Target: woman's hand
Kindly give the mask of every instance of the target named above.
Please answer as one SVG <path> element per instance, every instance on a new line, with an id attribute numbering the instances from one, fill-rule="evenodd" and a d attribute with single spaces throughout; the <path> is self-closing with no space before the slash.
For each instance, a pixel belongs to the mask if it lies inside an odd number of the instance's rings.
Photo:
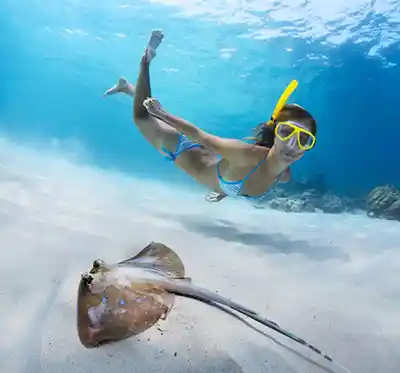
<path id="1" fill-rule="evenodd" d="M 205 198 L 207 202 L 215 203 L 219 202 L 227 196 L 225 193 L 221 193 L 212 191 L 208 193 Z"/>
<path id="2" fill-rule="evenodd" d="M 165 112 L 162 108 L 160 103 L 157 99 L 149 97 L 150 98 L 146 98 L 143 102 L 143 105 L 151 116 L 159 117 Z"/>

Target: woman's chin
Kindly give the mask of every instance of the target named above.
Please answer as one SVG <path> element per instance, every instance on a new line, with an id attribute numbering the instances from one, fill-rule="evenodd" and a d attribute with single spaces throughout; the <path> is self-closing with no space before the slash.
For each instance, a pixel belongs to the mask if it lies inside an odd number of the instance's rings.
<path id="1" fill-rule="evenodd" d="M 301 158 L 302 154 L 294 153 L 288 151 L 282 150 L 280 153 L 280 157 L 282 161 L 289 164 L 293 163 L 296 161 Z"/>
<path id="2" fill-rule="evenodd" d="M 288 163 L 291 163 L 295 161 L 297 157 L 296 156 L 296 155 L 285 151 L 281 151 L 280 154 L 280 158 L 284 161 Z"/>

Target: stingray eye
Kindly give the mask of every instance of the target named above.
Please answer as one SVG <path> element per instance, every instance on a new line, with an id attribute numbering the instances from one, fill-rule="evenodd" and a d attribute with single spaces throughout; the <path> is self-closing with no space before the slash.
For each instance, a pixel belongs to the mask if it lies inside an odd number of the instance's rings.
<path id="1" fill-rule="evenodd" d="M 102 266 L 104 262 L 102 260 L 98 259 L 96 259 L 93 263 L 93 268 L 97 269 L 101 267 Z"/>
<path id="2" fill-rule="evenodd" d="M 90 274 L 86 273 L 83 276 L 82 274 L 82 279 L 87 285 L 91 284 L 92 280 L 93 282 L 93 278 Z"/>

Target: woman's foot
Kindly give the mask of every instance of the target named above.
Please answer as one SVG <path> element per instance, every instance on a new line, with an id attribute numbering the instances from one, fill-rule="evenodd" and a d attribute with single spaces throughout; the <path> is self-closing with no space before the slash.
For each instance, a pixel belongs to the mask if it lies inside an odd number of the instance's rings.
<path id="1" fill-rule="evenodd" d="M 164 38 L 164 33 L 160 30 L 153 30 L 149 41 L 144 53 L 143 59 L 148 63 L 156 56 L 156 50 L 159 46 Z M 103 95 L 103 97 L 109 96 L 118 93 L 124 93 L 132 97 L 134 96 L 135 92 L 135 86 L 126 79 L 124 77 L 120 77 L 117 83 L 112 87 L 107 90 Z"/>
<path id="2" fill-rule="evenodd" d="M 160 30 L 153 30 L 149 41 L 144 53 L 145 58 L 148 63 L 156 56 L 156 50 L 159 46 L 163 40 L 164 36 L 163 32 Z"/>
<path id="3" fill-rule="evenodd" d="M 135 89 L 134 85 L 128 82 L 124 77 L 120 77 L 117 83 L 113 86 L 104 92 L 103 97 L 109 96 L 118 93 L 124 93 L 132 97 L 133 97 L 135 93 Z"/>

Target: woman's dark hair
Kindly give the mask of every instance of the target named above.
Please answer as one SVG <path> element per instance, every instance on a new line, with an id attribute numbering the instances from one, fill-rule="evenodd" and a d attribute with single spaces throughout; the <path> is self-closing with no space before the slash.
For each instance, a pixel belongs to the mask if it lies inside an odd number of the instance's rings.
<path id="1" fill-rule="evenodd" d="M 261 146 L 266 147 L 271 149 L 274 144 L 276 123 L 289 120 L 293 120 L 298 122 L 302 124 L 315 136 L 317 131 L 316 126 L 316 122 L 310 113 L 302 107 L 295 104 L 286 104 L 283 108 L 276 119 L 276 121 L 273 125 L 269 126 L 264 122 L 258 125 L 255 130 L 256 132 L 255 136 L 252 138 L 255 142 L 255 144 Z"/>

